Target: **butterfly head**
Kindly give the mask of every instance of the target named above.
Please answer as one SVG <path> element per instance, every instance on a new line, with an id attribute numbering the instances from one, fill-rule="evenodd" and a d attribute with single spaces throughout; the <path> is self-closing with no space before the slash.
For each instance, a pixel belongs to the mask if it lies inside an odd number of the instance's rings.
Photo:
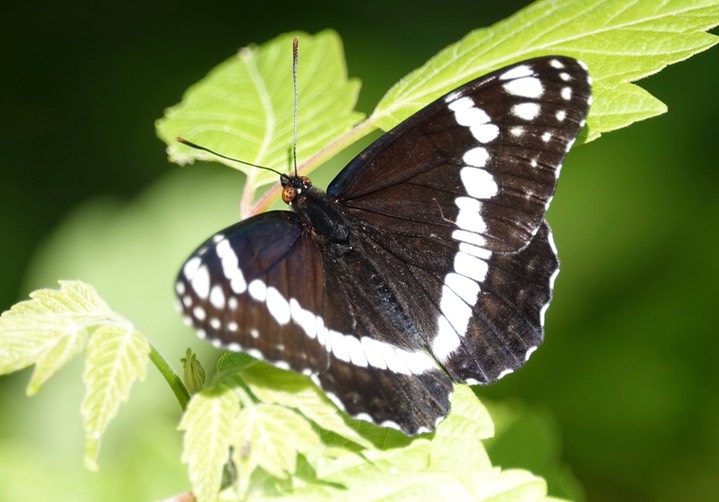
<path id="1" fill-rule="evenodd" d="M 291 206 L 296 197 L 308 189 L 312 186 L 311 180 L 305 176 L 291 176 L 283 175 L 281 178 L 281 184 L 283 188 L 282 195 L 282 200 L 287 204 Z"/>

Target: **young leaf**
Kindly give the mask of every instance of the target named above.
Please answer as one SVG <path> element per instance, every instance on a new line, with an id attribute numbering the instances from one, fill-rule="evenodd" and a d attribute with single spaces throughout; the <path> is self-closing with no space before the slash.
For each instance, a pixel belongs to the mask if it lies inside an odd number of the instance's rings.
<path id="1" fill-rule="evenodd" d="M 513 62 L 541 55 L 558 54 L 576 57 L 587 63 L 595 83 L 595 99 L 588 121 L 588 141 L 604 133 L 664 112 L 666 108 L 659 100 L 644 92 L 642 101 L 636 102 L 637 87 L 629 83 L 657 72 L 666 66 L 685 59 L 716 44 L 718 37 L 703 32 L 719 23 L 719 4 L 714 0 L 669 0 L 662 2 L 639 0 L 571 0 L 567 1 L 541 0 L 490 27 L 477 30 L 441 51 L 424 65 L 399 81 L 381 100 L 369 120 L 386 131 L 433 100 L 464 82 Z"/>
<path id="2" fill-rule="evenodd" d="M 494 435 L 494 427 L 489 412 L 467 385 L 456 385 L 452 397 L 452 412 L 439 424 L 431 444 L 431 464 L 433 468 L 444 470 L 456 469 L 457 463 L 457 452 L 462 451 L 462 463 L 472 469 L 477 471 L 490 468 L 491 464 L 485 448 L 481 441 L 490 438 Z"/>
<path id="3" fill-rule="evenodd" d="M 31 300 L 18 303 L 0 317 L 0 374 L 8 373 L 35 364 L 35 370 L 28 386 L 28 394 L 34 394 L 46 380 L 69 361 L 71 357 L 86 348 L 87 356 L 83 380 L 86 384 L 86 392 L 82 405 L 86 439 L 85 464 L 90 469 L 96 469 L 96 459 L 101 438 L 110 420 L 116 413 L 121 402 L 125 401 L 135 380 L 143 378 L 150 348 L 147 342 L 131 323 L 111 310 L 92 287 L 79 281 L 60 281 L 60 290 L 39 290 L 31 293 Z"/>
<path id="4" fill-rule="evenodd" d="M 249 481 L 254 471 L 259 467 L 276 478 L 285 478 L 294 474 L 296 470 L 298 453 L 303 453 L 314 457 L 322 452 L 320 438 L 305 419 L 295 412 L 282 406 L 261 403 L 243 408 L 237 417 L 232 436 L 233 458 L 240 482 L 240 492 L 244 494 L 249 486 Z"/>
<path id="5" fill-rule="evenodd" d="M 97 468 L 96 461 L 101 437 L 111 418 L 117 413 L 120 403 L 127 400 L 132 384 L 138 379 L 144 379 L 150 348 L 146 339 L 128 322 L 121 323 L 115 322 L 98 327 L 91 335 L 86 348 L 87 355 L 83 380 L 86 385 L 86 392 L 81 407 L 86 437 L 85 458 L 85 465 L 92 470 Z"/>
<path id="6" fill-rule="evenodd" d="M 27 389 L 29 395 L 36 393 L 44 382 L 69 361 L 72 356 L 83 349 L 90 327 L 115 315 L 90 286 L 76 281 L 61 281 L 59 291 L 46 289 L 36 291 L 30 294 L 31 300 L 18 303 L 0 316 L 0 374 L 7 374 L 35 364 L 36 368 Z"/>
<path id="7" fill-rule="evenodd" d="M 230 445 L 236 418 L 240 410 L 238 398 L 231 389 L 222 384 L 193 395 L 178 428 L 184 431 L 182 461 L 188 465 L 189 476 L 195 498 L 200 502 L 214 501 L 220 490 L 224 465 L 229 459 Z"/>
<path id="8" fill-rule="evenodd" d="M 242 379 L 248 386 L 252 392 L 260 401 L 270 404 L 277 404 L 296 409 L 305 417 L 311 420 L 319 426 L 364 447 L 371 447 L 371 443 L 346 424 L 336 407 L 330 402 L 322 391 L 306 376 L 276 368 L 268 364 L 257 362 L 246 367 L 242 372 Z"/>
<path id="9" fill-rule="evenodd" d="M 298 73 L 298 89 L 299 99 L 298 130 L 300 137 L 297 147 L 298 162 L 305 160 L 337 137 L 347 132 L 364 115 L 353 111 L 360 85 L 357 79 L 348 80 L 340 39 L 335 32 L 327 30 L 314 35 L 299 33 L 284 34 L 258 47 L 248 47 L 217 67 L 204 79 L 186 92 L 181 103 L 169 109 L 156 125 L 158 134 L 168 145 L 168 153 L 172 161 L 182 164 L 198 159 L 212 159 L 243 171 L 248 177 L 248 185 L 255 187 L 277 181 L 277 174 L 227 161 L 177 143 L 174 138 L 180 136 L 234 158 L 288 172 L 293 135 L 292 38 L 299 35 L 300 51 Z"/>

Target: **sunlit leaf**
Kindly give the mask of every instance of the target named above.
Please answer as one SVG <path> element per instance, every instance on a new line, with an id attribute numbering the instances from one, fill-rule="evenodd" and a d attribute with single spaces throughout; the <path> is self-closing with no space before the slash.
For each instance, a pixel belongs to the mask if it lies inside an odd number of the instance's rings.
<path id="1" fill-rule="evenodd" d="M 181 103 L 168 109 L 164 117 L 157 122 L 158 135 L 168 144 L 170 160 L 183 164 L 198 159 L 210 159 L 225 163 L 246 173 L 249 185 L 255 187 L 277 181 L 276 174 L 229 161 L 187 147 L 176 142 L 176 137 L 180 136 L 228 156 L 288 172 L 293 133 L 292 37 L 299 36 L 300 60 L 298 71 L 298 88 L 299 100 L 297 157 L 301 162 L 347 131 L 364 116 L 353 110 L 361 84 L 355 79 L 348 80 L 341 42 L 336 32 L 327 30 L 314 35 L 299 33 L 285 34 L 259 46 L 247 47 L 214 69 L 203 79 L 186 92 Z"/>
<path id="2" fill-rule="evenodd" d="M 255 470 L 259 467 L 274 477 L 285 478 L 295 474 L 298 454 L 305 453 L 316 456 L 322 451 L 321 442 L 318 435 L 301 415 L 283 406 L 262 403 L 243 408 L 237 418 L 232 436 L 233 458 L 241 485 L 241 491 L 245 491 L 249 485 L 250 478 Z"/>
<path id="3" fill-rule="evenodd" d="M 59 290 L 38 290 L 31 294 L 31 300 L 18 303 L 0 317 L 0 373 L 7 373 L 35 364 L 35 370 L 28 387 L 28 394 L 36 393 L 42 384 L 70 360 L 72 356 L 85 349 L 87 354 L 83 379 L 86 385 L 86 392 L 81 408 L 86 439 L 85 463 L 88 468 L 95 469 L 100 440 L 109 422 L 116 414 L 120 403 L 127 400 L 131 387 L 135 380 L 144 378 L 150 348 L 146 340 L 129 321 L 112 311 L 91 286 L 79 281 L 61 281 Z"/>
<path id="4" fill-rule="evenodd" d="M 235 420 L 240 409 L 238 399 L 231 389 L 222 384 L 193 395 L 178 429 L 185 431 L 183 443 L 182 461 L 187 464 L 194 495 L 199 502 L 211 501 L 215 500 L 220 490 L 224 465 L 229 459 L 229 453 Z"/>
<path id="5" fill-rule="evenodd" d="M 295 409 L 321 427 L 362 446 L 368 447 L 372 444 L 345 423 L 340 411 L 328 400 L 324 394 L 308 377 L 293 372 L 285 371 L 263 363 L 255 363 L 248 367 L 242 373 L 242 379 L 248 386 L 254 395 L 262 402 L 272 404 L 279 404 Z"/>
<path id="6" fill-rule="evenodd" d="M 128 321 L 101 325 L 92 333 L 86 348 L 87 355 L 83 380 L 86 386 L 86 392 L 81 407 L 86 437 L 85 463 L 88 468 L 95 469 L 97 456 L 102 435 L 110 419 L 115 416 L 120 404 L 127 400 L 132 384 L 138 379 L 144 379 L 150 348 L 148 342 Z"/>
<path id="7" fill-rule="evenodd" d="M 587 63 L 597 89 L 611 89 L 611 93 L 597 92 L 588 121 L 588 139 L 594 139 L 603 133 L 664 112 L 667 108 L 644 91 L 641 101 L 633 100 L 640 92 L 631 82 L 655 73 L 666 66 L 683 60 L 716 44 L 717 36 L 703 32 L 719 23 L 719 5 L 713 0 L 652 2 L 644 0 L 575 0 L 562 1 L 545 0 L 534 3 L 490 27 L 475 30 L 458 42 L 442 50 L 424 65 L 402 79 L 390 89 L 377 106 L 369 120 L 386 131 L 425 105 L 464 82 L 516 61 L 543 55 L 556 54 L 573 56 Z"/>
<path id="8" fill-rule="evenodd" d="M 88 335 L 88 330 L 99 322 L 112 318 L 114 314 L 104 301 L 100 298 L 92 287 L 78 281 L 61 281 L 59 290 L 42 289 L 30 294 L 31 300 L 18 303 L 0 316 L 0 374 L 10 373 L 35 364 L 36 368 L 28 387 L 28 394 L 33 394 L 39 390 L 40 386 L 69 360 L 75 354 L 82 350 Z"/>

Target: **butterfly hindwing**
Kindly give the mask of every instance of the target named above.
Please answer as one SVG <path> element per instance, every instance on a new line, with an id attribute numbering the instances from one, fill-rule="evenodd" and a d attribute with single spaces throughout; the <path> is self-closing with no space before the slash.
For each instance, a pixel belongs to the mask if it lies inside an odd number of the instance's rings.
<path id="1" fill-rule="evenodd" d="M 259 215 L 221 231 L 199 247 L 180 272 L 176 287 L 186 319 L 202 336 L 220 347 L 245 352 L 278 365 L 311 375 L 339 405 L 352 415 L 370 419 L 375 422 L 400 428 L 412 434 L 431 429 L 448 412 L 452 382 L 439 368 L 416 332 L 414 338 L 402 329 L 409 325 L 404 316 L 389 311 L 396 303 L 373 263 L 365 257 L 361 247 L 338 261 L 329 247 L 319 246 L 301 225 L 293 212 L 276 211 Z M 356 288 L 357 282 L 367 287 Z"/>

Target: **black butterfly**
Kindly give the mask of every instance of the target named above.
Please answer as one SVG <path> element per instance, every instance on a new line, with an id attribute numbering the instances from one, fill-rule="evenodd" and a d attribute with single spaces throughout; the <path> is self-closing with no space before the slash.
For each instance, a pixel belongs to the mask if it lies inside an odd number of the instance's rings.
<path id="1" fill-rule="evenodd" d="M 552 198 L 563 159 L 584 124 L 591 99 L 591 82 L 584 64 L 570 57 L 550 56 L 520 62 L 471 81 L 430 104 L 378 139 L 345 167 L 323 193 L 305 177 L 282 175 L 283 198 L 293 211 L 272 211 L 249 218 L 215 234 L 194 252 L 179 272 L 176 289 L 187 322 L 216 346 L 239 351 L 312 376 L 341 408 L 351 415 L 414 434 L 433 430 L 448 411 L 453 382 L 489 384 L 522 366 L 543 339 L 543 321 L 559 265 L 545 213 Z"/>

